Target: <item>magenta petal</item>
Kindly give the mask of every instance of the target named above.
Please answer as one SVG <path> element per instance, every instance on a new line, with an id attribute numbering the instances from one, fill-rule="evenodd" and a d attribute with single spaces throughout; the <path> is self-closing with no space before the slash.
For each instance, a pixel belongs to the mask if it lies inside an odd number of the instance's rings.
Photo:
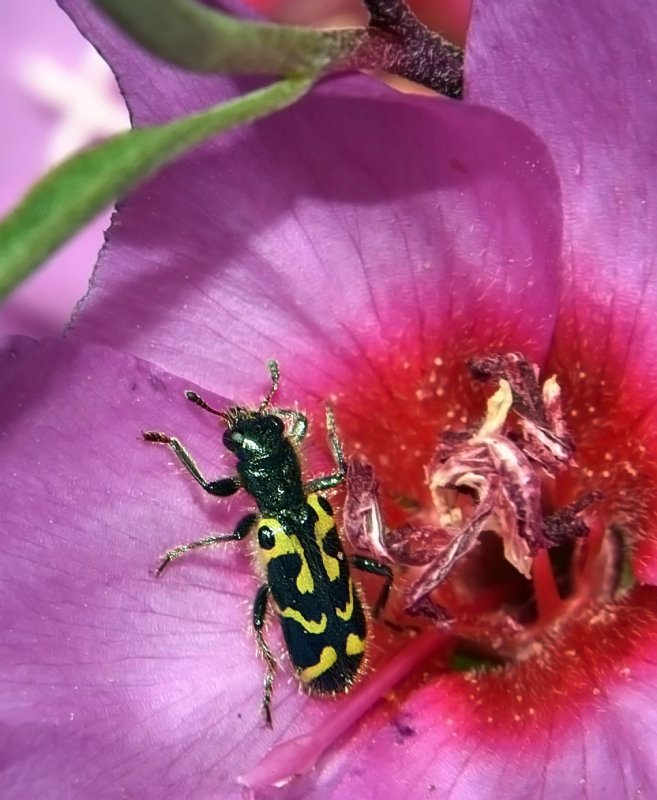
<path id="1" fill-rule="evenodd" d="M 141 441 L 141 430 L 157 429 L 179 434 L 213 477 L 230 474 L 216 420 L 184 399 L 183 390 L 191 387 L 131 357 L 95 347 L 81 348 L 16 339 L 2 355 L 2 416 L 0 501 L 3 511 L 3 555 L 0 564 L 0 587 L 3 622 L 0 627 L 2 732 L 0 790 L 3 800 L 24 800 L 32 797 L 111 800 L 121 796 L 159 800 L 184 797 L 238 798 L 237 776 L 254 765 L 275 742 L 301 732 L 293 722 L 308 701 L 300 696 L 283 666 L 276 685 L 274 733 L 265 730 L 260 714 L 263 670 L 250 629 L 251 606 L 258 580 L 250 562 L 248 547 L 238 545 L 190 556 L 158 580 L 152 574 L 164 550 L 212 531 L 229 531 L 243 508 L 242 501 L 223 502 L 206 496 L 178 466 L 166 448 Z M 277 652 L 278 636 L 274 625 L 269 637 Z M 302 716 L 312 722 L 316 715 L 312 708 Z"/>
<path id="2" fill-rule="evenodd" d="M 93 289 L 77 319 L 76 334 L 126 349 L 228 394 L 235 390 L 246 370 L 254 377 L 267 357 L 295 363 L 313 386 L 345 360 L 361 357 L 368 344 L 411 340 L 436 353 L 439 331 L 445 338 L 469 336 L 476 341 L 490 341 L 493 321 L 503 322 L 510 346 L 542 356 L 551 336 L 558 285 L 559 198 L 542 147 L 521 127 L 487 110 L 434 100 L 404 98 L 359 79 L 326 86 L 297 108 L 200 149 L 167 170 L 124 202 L 98 267 Z"/>
<path id="3" fill-rule="evenodd" d="M 505 112 L 525 123 L 546 142 L 555 160 L 563 192 L 565 281 L 562 301 L 563 317 L 577 319 L 575 327 L 606 339 L 602 346 L 607 353 L 611 342 L 628 371 L 653 386 L 657 377 L 657 349 L 653 318 L 657 300 L 657 281 L 654 267 L 657 153 L 654 134 L 657 129 L 657 28 L 647 23 L 645 8 L 638 4 L 620 6 L 613 0 L 577 0 L 556 4 L 550 0 L 476 3 L 467 49 L 467 97 Z"/>
<path id="4" fill-rule="evenodd" d="M 121 207 L 96 273 L 93 288 L 77 319 L 77 333 L 125 349 L 229 394 L 246 374 L 254 376 L 265 358 L 293 359 L 313 383 L 347 358 L 359 356 L 371 341 L 392 343 L 404 336 L 435 352 L 438 330 L 485 341 L 502 307 L 505 335 L 518 347 L 541 357 L 551 336 L 558 288 L 559 196 L 549 160 L 541 144 L 523 127 L 491 111 L 440 99 L 403 96 L 363 77 L 328 82 L 295 108 L 199 148 L 132 195 Z M 224 79 L 193 77 L 138 54 L 105 24 L 98 24 L 85 2 L 66 2 L 68 12 L 110 60 L 142 122 L 203 106 L 227 96 Z"/>

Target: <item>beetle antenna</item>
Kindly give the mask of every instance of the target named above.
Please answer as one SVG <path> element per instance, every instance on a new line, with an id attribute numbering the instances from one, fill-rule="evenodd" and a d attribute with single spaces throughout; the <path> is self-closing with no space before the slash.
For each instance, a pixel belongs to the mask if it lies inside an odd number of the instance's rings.
<path id="1" fill-rule="evenodd" d="M 212 414 L 218 416 L 227 424 L 229 424 L 230 417 L 227 413 L 215 409 L 211 407 L 196 393 L 193 391 L 189 390 L 185 392 L 187 399 Z"/>
<path id="2" fill-rule="evenodd" d="M 265 397 L 260 406 L 260 412 L 264 411 L 269 405 L 273 397 L 278 389 L 280 374 L 278 362 L 272 359 L 268 361 L 267 366 L 271 377 L 272 383 L 271 387 L 268 393 Z"/>

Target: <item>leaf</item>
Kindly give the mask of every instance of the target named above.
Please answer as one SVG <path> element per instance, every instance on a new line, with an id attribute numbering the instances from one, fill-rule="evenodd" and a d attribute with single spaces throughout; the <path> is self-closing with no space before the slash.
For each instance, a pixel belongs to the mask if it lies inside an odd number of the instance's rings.
<path id="1" fill-rule="evenodd" d="M 309 78 L 289 78 L 208 110 L 161 125 L 129 131 L 111 138 L 70 158 L 39 181 L 12 212 L 0 224 L 0 297 L 4 296 L 79 228 L 116 198 L 156 171 L 160 167 L 197 144 L 224 130 L 255 120 L 288 106 L 306 93 L 313 81 Z"/>
<path id="2" fill-rule="evenodd" d="M 358 47 L 363 33 L 348 29 L 323 31 L 307 28 L 252 22 L 235 18 L 191 0 L 92 0 L 95 4 L 146 49 L 165 60 L 197 72 L 220 72 L 285 75 L 317 73 L 342 60 Z"/>

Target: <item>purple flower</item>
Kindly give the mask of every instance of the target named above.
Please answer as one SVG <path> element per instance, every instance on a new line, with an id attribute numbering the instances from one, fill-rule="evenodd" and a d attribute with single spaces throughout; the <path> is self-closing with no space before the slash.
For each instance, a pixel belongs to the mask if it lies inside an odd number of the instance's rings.
<path id="1" fill-rule="evenodd" d="M 655 526 L 655 339 L 650 320 L 657 286 L 653 274 L 654 75 L 657 48 L 644 17 L 629 7 L 619 17 L 609 0 L 563 4 L 481 1 L 468 40 L 467 103 L 403 96 L 362 77 L 327 81 L 299 106 L 194 151 L 122 202 L 85 303 L 66 342 L 11 341 L 4 354 L 2 637 L 3 797 L 239 798 L 238 776 L 252 772 L 270 748 L 300 735 L 299 751 L 275 750 L 283 763 L 300 766 L 314 738 L 333 730 L 334 738 L 302 788 L 292 781 L 279 796 L 340 797 L 627 798 L 655 793 L 657 620 Z M 282 378 L 277 405 L 307 409 L 312 424 L 305 462 L 308 475 L 331 468 L 322 426 L 323 402 L 331 401 L 347 454 L 363 454 L 375 469 L 388 525 L 396 529 L 433 511 L 425 473 L 444 429 L 467 432 L 480 425 L 490 392 L 468 379 L 467 359 L 518 351 L 558 380 L 577 463 L 541 484 L 543 513 L 557 513 L 593 491 L 603 495 L 584 512 L 588 536 L 537 554 L 529 582 L 504 560 L 498 538 L 484 535 L 438 591 L 460 626 L 416 636 L 376 623 L 370 650 L 371 673 L 351 696 L 322 701 L 300 695 L 283 658 L 275 687 L 273 733 L 263 728 L 259 715 L 263 669 L 247 629 L 258 579 L 244 545 L 190 554 L 157 582 L 151 574 L 164 550 L 212 531 L 227 532 L 249 505 L 247 497 L 222 502 L 206 496 L 165 451 L 139 440 L 143 429 L 178 435 L 211 478 L 232 473 L 215 420 L 184 400 L 183 389 L 195 388 L 216 407 L 259 402 L 267 388 L 266 359 L 279 358 Z M 192 77 L 139 54 L 82 0 L 61 3 L 114 67 L 137 124 L 159 121 L 244 90 L 250 82 Z M 358 720 L 359 699 L 394 669 L 400 684 Z M 266 635 L 278 654 L 281 640 L 274 624 Z M 331 725 L 351 713 L 349 735 Z M 498 624 L 482 639 L 481 615 Z"/>

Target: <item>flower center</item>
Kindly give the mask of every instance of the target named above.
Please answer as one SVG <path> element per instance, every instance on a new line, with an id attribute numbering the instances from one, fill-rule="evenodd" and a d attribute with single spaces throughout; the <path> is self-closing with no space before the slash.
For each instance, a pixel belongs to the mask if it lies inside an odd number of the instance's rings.
<path id="1" fill-rule="evenodd" d="M 534 652 L 537 645 L 594 601 L 610 600 L 619 589 L 623 560 L 623 538 L 617 529 L 606 530 L 596 509 L 605 496 L 595 488 L 582 492 L 560 508 L 555 502 L 557 478 L 578 485 L 571 475 L 578 469 L 574 456 L 575 447 L 565 423 L 559 384 L 555 375 L 540 385 L 538 367 L 516 353 L 469 360 L 468 365 L 472 378 L 492 388 L 483 421 L 471 426 L 461 414 L 459 426 L 449 426 L 440 435 L 425 469 L 425 490 L 414 495 L 389 489 L 387 501 L 381 499 L 381 488 L 374 465 L 357 456 L 349 466 L 343 524 L 345 532 L 355 548 L 396 566 L 397 604 L 392 614 L 411 616 L 451 626 L 455 641 L 454 663 L 506 663 Z M 390 507 L 397 524 L 386 523 Z"/>

